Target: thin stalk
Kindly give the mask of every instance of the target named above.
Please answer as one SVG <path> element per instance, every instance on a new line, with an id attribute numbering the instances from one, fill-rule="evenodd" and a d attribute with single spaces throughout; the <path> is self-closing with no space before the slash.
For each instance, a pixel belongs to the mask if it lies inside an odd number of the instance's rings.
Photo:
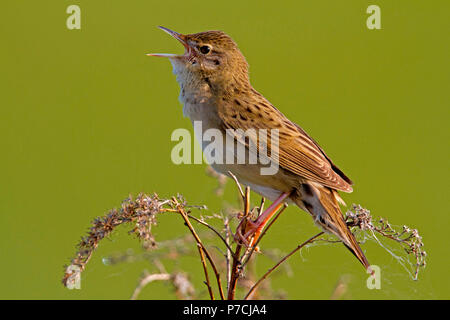
<path id="1" fill-rule="evenodd" d="M 252 287 L 249 291 L 244 298 L 244 300 L 247 300 L 260 284 L 276 269 L 285 261 L 291 256 L 302 248 L 307 244 L 314 241 L 317 237 L 321 236 L 324 232 L 320 232 L 314 236 L 297 246 L 297 247 L 284 257 L 275 265 L 266 272 Z"/>

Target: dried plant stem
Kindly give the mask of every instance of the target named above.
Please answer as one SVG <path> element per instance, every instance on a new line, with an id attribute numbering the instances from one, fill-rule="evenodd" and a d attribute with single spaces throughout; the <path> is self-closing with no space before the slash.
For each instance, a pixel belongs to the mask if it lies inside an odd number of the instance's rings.
<path id="1" fill-rule="evenodd" d="M 232 178 L 235 182 L 237 186 L 242 199 L 245 199 L 245 195 L 239 182 L 236 176 L 230 171 L 228 171 L 228 173 Z"/>
<path id="2" fill-rule="evenodd" d="M 262 214 L 264 207 L 265 202 L 265 198 L 263 196 L 261 199 L 260 205 L 258 209 L 257 217 L 258 217 Z"/>
<path id="3" fill-rule="evenodd" d="M 215 298 L 210 283 L 208 271 L 206 263 L 205 258 L 204 252 L 202 248 L 201 241 L 197 234 L 190 223 L 190 222 L 184 210 L 182 211 L 180 210 L 179 212 L 184 220 L 186 225 L 191 232 L 193 236 L 197 243 L 197 248 L 199 252 L 200 257 L 205 276 L 205 283 L 207 287 L 211 300 L 215 300 Z M 173 200 L 178 207 L 179 208 L 181 208 L 175 198 L 173 198 Z"/>
<path id="4" fill-rule="evenodd" d="M 223 236 L 213 227 L 207 223 L 193 216 L 188 214 L 187 216 L 197 222 L 205 226 L 215 233 L 223 242 L 227 248 L 227 251 L 232 253 L 232 250 L 229 244 Z"/>
<path id="5" fill-rule="evenodd" d="M 123 224 L 132 224 L 133 228 L 129 233 L 137 236 L 143 243 L 144 249 L 157 249 L 157 243 L 152 233 L 152 226 L 156 224 L 158 216 L 167 212 L 180 214 L 191 235 L 187 234 L 183 239 L 168 240 L 173 244 L 168 246 L 161 242 L 160 248 L 170 252 L 162 255 L 147 253 L 146 257 L 151 259 L 158 270 L 155 274 L 144 274 L 133 293 L 131 299 L 137 299 L 145 286 L 155 281 L 170 281 L 174 287 L 176 296 L 181 299 L 190 299 L 196 296 L 195 290 L 184 272 L 168 273 L 158 257 L 174 261 L 182 254 L 194 252 L 185 248 L 195 241 L 204 273 L 207 290 L 211 299 L 215 299 L 209 272 L 214 271 L 220 298 L 234 301 L 238 284 L 248 291 L 244 300 L 265 297 L 260 292 L 271 292 L 268 278 L 287 260 L 306 245 L 315 241 L 340 242 L 328 239 L 317 239 L 324 233 L 321 232 L 299 245 L 281 259 L 276 254 L 276 264 L 260 277 L 256 277 L 252 256 L 257 252 L 259 243 L 286 208 L 285 204 L 262 230 L 258 238 L 243 239 L 246 227 L 254 217 L 255 210 L 258 217 L 262 215 L 264 204 L 263 197 L 260 206 L 252 209 L 250 205 L 250 188 L 246 187 L 244 191 L 236 177 L 230 171 L 229 174 L 236 183 L 243 203 L 243 211 L 237 215 L 238 224 L 235 235 L 231 229 L 231 222 L 235 215 L 226 216 L 217 214 L 205 216 L 208 218 L 220 218 L 225 229 L 220 230 L 206 221 L 204 216 L 196 217 L 192 215 L 189 208 L 205 209 L 205 206 L 188 206 L 181 195 L 167 199 L 160 199 L 157 194 L 150 195 L 140 194 L 134 199 L 130 196 L 122 202 L 121 208 L 110 210 L 106 215 L 94 218 L 87 233 L 77 246 L 77 252 L 70 265 L 66 266 L 62 283 L 70 289 L 79 288 L 81 274 L 101 241 L 110 236 L 115 229 Z M 353 209 L 346 213 L 345 219 L 348 226 L 370 232 L 377 242 L 384 247 L 375 235 L 375 233 L 401 244 L 408 255 L 414 255 L 416 262 L 413 278 L 417 279 L 419 269 L 426 266 L 426 254 L 421 236 L 416 229 L 411 229 L 405 225 L 401 230 L 397 230 L 381 217 L 378 221 L 373 221 L 369 211 L 358 205 L 353 205 Z M 226 247 L 226 251 L 217 248 L 224 257 L 224 263 L 217 263 L 215 252 L 211 256 L 192 224 L 192 220 L 209 229 L 205 236 L 218 236 Z M 332 297 L 339 298 L 345 288 L 345 283 L 339 283 Z M 226 273 L 226 297 L 223 290 L 219 270 Z M 402 259 L 396 256 L 386 248 L 396 259 Z M 131 254 L 126 253 L 125 260 Z"/>
<path id="6" fill-rule="evenodd" d="M 215 265 L 214 261 L 211 257 L 209 253 L 206 249 L 197 233 L 190 222 L 188 215 L 182 206 L 180 206 L 176 198 L 172 198 L 172 200 L 176 205 L 188 228 L 192 234 L 197 243 L 198 248 L 205 274 L 206 282 L 211 299 L 214 300 L 214 296 L 210 285 L 206 263 L 205 259 L 205 255 L 210 263 L 213 270 L 215 274 L 219 291 L 220 296 L 223 301 L 225 299 L 221 282 L 220 275 Z"/>
<path id="7" fill-rule="evenodd" d="M 274 266 L 267 271 L 252 287 L 249 291 L 244 298 L 244 300 L 247 300 L 262 282 L 276 269 L 285 261 L 291 256 L 306 245 L 307 244 L 313 241 L 318 237 L 322 235 L 325 232 L 321 232 L 310 238 L 301 244 L 297 246 L 297 247 L 284 257 Z"/>
<path id="8" fill-rule="evenodd" d="M 171 279 L 171 275 L 167 273 L 161 273 L 157 274 L 151 274 L 146 276 L 140 281 L 138 285 L 135 289 L 132 295 L 131 300 L 136 300 L 143 288 L 150 283 L 154 281 L 167 281 Z"/>
<path id="9" fill-rule="evenodd" d="M 240 271 L 240 266 L 242 262 L 240 258 L 241 251 L 243 246 L 241 242 L 237 242 L 236 249 L 233 258 L 233 262 L 231 270 L 231 276 L 230 283 L 228 287 L 228 300 L 234 300 L 237 281 L 239 277 Z M 250 208 L 250 189 L 251 188 L 247 187 L 244 194 L 240 188 L 244 203 L 243 223 L 238 226 L 242 226 L 242 230 L 245 230 L 246 224 L 246 220 L 249 214 Z M 233 176 L 235 180 L 239 187 L 240 187 L 238 180 Z M 237 232 L 241 232 L 238 229 Z"/>
<path id="10" fill-rule="evenodd" d="M 229 218 L 225 216 L 224 221 L 225 234 L 225 238 L 227 245 L 227 251 L 225 256 L 226 260 L 226 266 L 227 286 L 227 291 L 228 293 L 230 283 L 231 281 L 231 260 L 233 254 L 233 258 L 235 258 L 234 254 L 230 246 L 230 236 L 232 233 L 230 229 L 229 222 Z"/>
<path id="11" fill-rule="evenodd" d="M 240 263 L 239 259 L 233 259 L 233 262 L 231 270 L 231 277 L 229 286 L 228 291 L 228 300 L 234 300 L 236 286 L 239 275 L 239 268 L 238 268 Z M 242 248 L 242 244 L 237 244 L 237 246 L 235 252 L 235 256 L 239 256 L 241 252 Z"/>

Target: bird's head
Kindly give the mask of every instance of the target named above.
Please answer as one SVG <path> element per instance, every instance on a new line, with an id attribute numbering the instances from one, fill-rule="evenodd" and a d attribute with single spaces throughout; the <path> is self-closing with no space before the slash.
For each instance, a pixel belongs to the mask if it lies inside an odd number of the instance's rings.
<path id="1" fill-rule="evenodd" d="M 237 82 L 248 83 L 248 64 L 234 41 L 228 35 L 221 31 L 209 31 L 186 35 L 178 33 L 164 27 L 158 27 L 169 34 L 182 43 L 185 49 L 184 53 L 180 55 L 176 54 L 164 54 L 158 53 L 148 54 L 149 56 L 166 57 L 170 59 L 174 67 L 174 73 L 182 77 L 181 81 L 194 82 L 207 80 L 211 85 L 219 87 L 225 87 L 230 84 Z"/>

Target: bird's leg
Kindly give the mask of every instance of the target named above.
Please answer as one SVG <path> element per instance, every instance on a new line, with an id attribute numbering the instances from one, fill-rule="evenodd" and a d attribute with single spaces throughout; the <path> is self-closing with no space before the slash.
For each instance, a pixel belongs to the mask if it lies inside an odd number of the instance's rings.
<path id="1" fill-rule="evenodd" d="M 239 238 L 248 242 L 250 237 L 252 237 L 250 244 L 251 247 L 256 242 L 265 226 L 269 221 L 282 206 L 285 200 L 290 194 L 288 193 L 283 193 L 254 221 L 249 220 L 247 221 L 244 234 L 239 234 Z M 241 224 L 240 224 L 237 231 L 240 233 L 240 229 Z"/>

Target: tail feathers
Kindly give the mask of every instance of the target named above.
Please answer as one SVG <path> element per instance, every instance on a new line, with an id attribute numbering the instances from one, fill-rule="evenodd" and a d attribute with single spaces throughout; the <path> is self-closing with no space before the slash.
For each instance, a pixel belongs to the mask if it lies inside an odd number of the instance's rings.
<path id="1" fill-rule="evenodd" d="M 304 208 L 314 217 L 315 221 L 323 230 L 336 236 L 340 239 L 349 250 L 361 263 L 366 269 L 369 269 L 370 265 L 356 239 L 345 222 L 339 206 L 340 198 L 336 191 L 329 188 L 310 185 L 309 184 L 308 191 L 314 190 L 314 192 L 307 192 L 302 193 L 301 200 Z"/>
<path id="2" fill-rule="evenodd" d="M 370 264 L 362 251 L 358 244 L 356 243 L 352 246 L 347 245 L 345 242 L 343 242 L 344 244 L 349 250 L 361 263 L 368 271 L 370 267 Z"/>

